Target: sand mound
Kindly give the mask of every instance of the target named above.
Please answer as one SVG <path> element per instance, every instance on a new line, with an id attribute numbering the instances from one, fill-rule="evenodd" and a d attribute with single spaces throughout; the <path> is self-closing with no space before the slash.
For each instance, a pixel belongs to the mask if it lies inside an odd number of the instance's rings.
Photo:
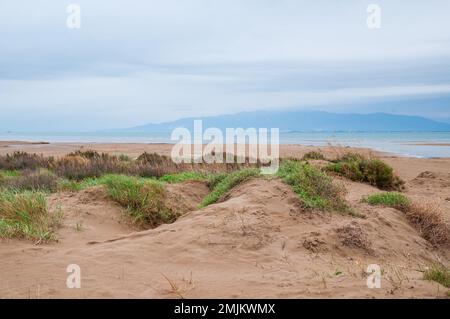
<path id="1" fill-rule="evenodd" d="M 53 206 L 59 203 L 67 210 L 66 225 L 82 217 L 87 226 L 94 228 L 91 233 L 74 231 L 69 236 L 67 231 L 61 243 L 37 247 L 25 242 L 1 243 L 0 254 L 2 259 L 0 297 L 100 297 L 187 298 L 284 297 L 288 298 L 309 297 L 434 297 L 444 295 L 444 289 L 437 290 L 437 284 L 422 280 L 422 268 L 439 257 L 436 251 L 411 227 L 402 212 L 387 208 L 376 208 L 359 204 L 368 218 L 360 219 L 328 213 L 303 210 L 296 194 L 287 186 L 276 179 L 252 179 L 232 190 L 222 202 L 186 214 L 172 224 L 167 224 L 151 230 L 136 232 L 120 222 L 121 209 L 103 197 L 101 189 L 89 190 L 76 194 L 58 194 L 51 197 Z M 169 189 L 186 199 L 185 206 L 196 207 L 202 185 L 195 182 L 189 182 L 184 185 L 172 185 Z M 73 263 L 79 264 L 82 272 L 82 289 L 67 289 L 65 285 L 67 275 L 66 266 Z M 381 289 L 369 289 L 366 284 L 366 269 L 369 264 L 379 264 L 383 272 Z M 95 243 L 86 246 L 88 238 L 95 238 Z M 75 240 L 76 236 L 87 236 L 82 240 Z"/>

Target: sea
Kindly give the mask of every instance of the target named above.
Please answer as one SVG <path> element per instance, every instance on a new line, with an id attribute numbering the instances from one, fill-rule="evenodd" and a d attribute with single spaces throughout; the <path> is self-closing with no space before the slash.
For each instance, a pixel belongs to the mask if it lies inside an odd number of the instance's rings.
<path id="1" fill-rule="evenodd" d="M 450 132 L 280 132 L 280 144 L 297 144 L 311 146 L 325 146 L 329 145 L 370 148 L 378 151 L 390 153 L 394 155 L 399 155 L 422 158 L 435 158 L 450 157 Z M 0 132 L 0 141 L 24 141 L 39 142 L 62 143 L 175 143 L 179 142 L 170 139 L 170 133 L 166 132 L 157 133 L 153 132 L 149 133 L 139 132 L 122 132 L 118 131 L 108 132 Z"/>

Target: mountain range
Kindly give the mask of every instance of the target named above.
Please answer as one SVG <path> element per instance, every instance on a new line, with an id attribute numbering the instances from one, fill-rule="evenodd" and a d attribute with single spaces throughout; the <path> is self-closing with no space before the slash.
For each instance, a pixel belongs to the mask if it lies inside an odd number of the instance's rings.
<path id="1" fill-rule="evenodd" d="M 156 124 L 149 124 L 123 129 L 120 131 L 135 132 L 162 132 L 171 131 L 178 127 L 184 127 L 192 131 L 194 120 L 203 120 L 203 129 L 210 127 L 214 127 L 224 130 L 227 128 L 248 128 L 252 127 L 257 128 L 279 128 L 281 132 L 286 132 L 341 131 L 363 131 L 367 132 L 396 131 L 402 132 L 409 131 L 450 131 L 450 124 L 435 121 L 418 116 L 400 115 L 384 113 L 356 114 L 358 113 L 333 113 L 321 111 L 255 111 L 233 114 L 204 117 L 184 118 L 178 120 Z"/>

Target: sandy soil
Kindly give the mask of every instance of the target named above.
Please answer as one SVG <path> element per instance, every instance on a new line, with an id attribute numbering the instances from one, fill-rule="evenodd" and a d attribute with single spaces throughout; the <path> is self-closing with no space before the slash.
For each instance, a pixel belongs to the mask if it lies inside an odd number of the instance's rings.
<path id="1" fill-rule="evenodd" d="M 27 241 L 11 240 L 0 241 L 0 298 L 14 298 L 239 298 L 249 297 L 276 298 L 397 298 L 401 297 L 422 298 L 446 297 L 447 291 L 443 286 L 422 279 L 424 268 L 435 260 L 450 266 L 450 247 L 435 248 L 419 235 L 402 213 L 394 209 L 373 207 L 360 202 L 360 197 L 380 191 L 374 187 L 338 178 L 334 182 L 343 184 L 347 191 L 347 199 L 352 206 L 367 217 L 363 219 L 331 213 L 306 211 L 290 188 L 276 179 L 257 178 L 248 181 L 235 188 L 220 202 L 203 209 L 196 208 L 209 189 L 202 182 L 188 182 L 169 186 L 170 201 L 186 213 L 174 223 L 143 231 L 135 228 L 128 223 L 121 208 L 107 199 L 102 187 L 95 187 L 76 193 L 57 193 L 49 196 L 49 204 L 52 211 L 60 209 L 64 212 L 64 224 L 59 231 L 57 243 L 36 246 Z M 386 160 L 406 182 L 406 193 L 414 199 L 432 201 L 439 204 L 450 222 L 450 159 L 417 159 L 378 154 Z M 152 145 L 138 144 L 98 144 L 83 146 L 107 152 L 122 153 L 136 156 L 144 151 L 168 154 L 171 146 L 163 144 Z M 0 145 L 0 154 L 18 149 L 58 156 L 79 148 L 78 144 L 37 145 L 17 144 Z M 366 284 L 367 276 L 366 271 L 368 264 L 379 264 L 382 270 L 381 289 L 369 289 Z M 66 284 L 68 264 L 78 264 L 81 268 L 82 289 L 67 289 Z M 312 148 L 295 145 L 281 146 L 281 156 L 300 156 Z M 344 229 L 356 230 L 362 237 L 364 245 L 349 246 Z M 330 155 L 343 151 L 327 147 L 324 152 Z"/>

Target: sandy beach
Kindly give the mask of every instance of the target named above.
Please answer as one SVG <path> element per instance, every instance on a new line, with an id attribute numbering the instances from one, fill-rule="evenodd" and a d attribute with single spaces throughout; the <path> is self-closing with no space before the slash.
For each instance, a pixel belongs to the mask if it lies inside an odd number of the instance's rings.
<path id="1" fill-rule="evenodd" d="M 290 187 L 275 178 L 267 179 L 253 178 L 234 188 L 218 202 L 202 209 L 197 207 L 209 191 L 204 182 L 192 181 L 167 185 L 173 200 L 183 205 L 185 213 L 175 222 L 147 230 L 140 230 L 122 220 L 123 208 L 108 199 L 103 188 L 97 186 L 77 192 L 59 192 L 48 195 L 49 210 L 63 209 L 64 217 L 56 242 L 37 245 L 26 240 L 4 239 L 0 241 L 0 298 L 300 298 L 438 298 L 446 296 L 446 289 L 434 282 L 423 280 L 423 273 L 427 266 L 437 261 L 450 266 L 450 251 L 448 246 L 436 247 L 423 238 L 400 211 L 392 208 L 371 206 L 361 202 L 361 197 L 380 192 L 376 187 L 333 176 L 334 182 L 344 186 L 346 190 L 345 198 L 351 206 L 364 214 L 365 219 L 331 213 L 305 210 Z M 424 159 L 401 157 L 377 153 L 378 157 L 392 166 L 397 174 L 406 182 L 405 194 L 416 201 L 437 203 L 443 212 L 446 222 L 450 223 L 450 158 Z M 62 156 L 70 152 L 81 149 L 136 156 L 145 151 L 169 155 L 172 144 L 37 144 L 18 142 L 0 142 L 0 155 L 17 151 L 34 152 L 48 156 Z M 363 230 L 369 244 L 366 249 L 343 245 L 338 230 L 349 226 Z M 366 268 L 371 264 L 379 264 L 383 272 L 381 289 L 369 289 L 366 283 L 367 277 Z M 80 290 L 66 288 L 67 267 L 70 263 L 81 267 L 82 281 Z M 282 157 L 300 157 L 308 151 L 318 149 L 295 145 L 282 145 L 280 151 Z M 343 151 L 332 147 L 319 149 L 328 156 Z M 81 232 L 75 228 L 78 224 L 83 224 Z"/>

